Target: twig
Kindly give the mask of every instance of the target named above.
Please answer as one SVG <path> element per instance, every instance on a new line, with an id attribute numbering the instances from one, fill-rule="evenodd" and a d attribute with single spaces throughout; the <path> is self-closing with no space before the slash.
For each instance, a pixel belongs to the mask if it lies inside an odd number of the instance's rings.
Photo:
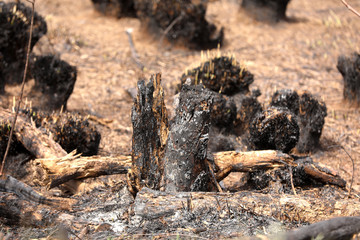
<path id="1" fill-rule="evenodd" d="M 344 0 L 342 0 L 342 3 L 351 11 L 359 17 L 360 17 L 360 13 L 356 10 Z"/>
<path id="2" fill-rule="evenodd" d="M 142 71 L 143 71 L 145 67 L 144 66 L 141 62 L 135 48 L 134 43 L 132 37 L 132 33 L 133 29 L 130 28 L 125 31 L 127 33 L 129 40 L 130 47 L 132 55 L 132 57 L 135 62 Z"/>
<path id="3" fill-rule="evenodd" d="M 290 164 L 289 166 L 290 180 L 291 186 L 295 196 L 296 195 L 297 195 L 294 185 L 293 180 L 292 167 Z"/>
<path id="4" fill-rule="evenodd" d="M 161 46 L 164 38 L 174 26 L 175 24 L 181 20 L 184 16 L 185 15 L 184 12 L 180 12 L 182 13 L 172 21 L 169 25 L 164 31 L 159 41 L 159 46 Z"/>
<path id="5" fill-rule="evenodd" d="M 352 162 L 352 176 L 350 185 L 348 194 L 349 194 L 350 197 L 351 193 L 351 192 L 354 179 L 355 168 L 355 164 L 353 158 L 351 156 L 342 145 L 339 145 L 348 156 Z"/>
<path id="6" fill-rule="evenodd" d="M 30 27 L 29 37 L 27 53 L 23 78 L 22 82 L 20 95 L 19 100 L 17 104 L 17 106 L 15 110 L 15 116 L 13 120 L 7 145 L 5 153 L 2 161 L 0 173 L 0 177 L 3 176 L 4 167 L 9 150 L 13 133 L 18 115 L 23 96 L 24 88 L 27 72 L 31 47 L 31 43 L 33 27 L 34 18 L 35 4 L 35 0 L 31 1 L 29 0 L 25 0 L 28 2 L 32 4 L 32 13 Z"/>

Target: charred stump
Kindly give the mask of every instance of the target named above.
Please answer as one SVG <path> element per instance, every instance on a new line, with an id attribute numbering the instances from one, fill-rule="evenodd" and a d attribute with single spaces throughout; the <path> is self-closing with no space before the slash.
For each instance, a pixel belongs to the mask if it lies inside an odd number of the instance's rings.
<path id="1" fill-rule="evenodd" d="M 145 186 L 154 189 L 160 189 L 160 182 L 163 175 L 164 167 L 164 163 L 163 159 L 165 151 L 165 147 L 168 136 L 168 127 L 167 112 L 164 101 L 164 94 L 163 89 L 161 86 L 161 74 L 157 74 L 151 77 L 150 81 L 146 86 L 144 80 L 140 80 L 138 83 L 138 93 L 137 97 L 134 101 L 134 105 L 132 109 L 131 118 L 133 126 L 132 151 L 132 166 L 131 173 L 129 176 L 131 180 L 130 187 L 133 187 L 132 192 L 135 193 L 143 187 Z"/>
<path id="2" fill-rule="evenodd" d="M 8 3 L 0 2 L 0 81 L 0 92 L 3 93 L 5 84 L 19 84 L 22 80 L 25 64 L 27 46 L 29 39 L 30 24 L 32 13 L 32 9 L 19 2 L 17 3 L 12 2 Z M 31 50 L 37 42 L 47 31 L 47 26 L 45 20 L 35 12 L 33 30 L 31 42 Z"/>
<path id="3" fill-rule="evenodd" d="M 211 152 L 224 151 L 239 149 L 243 150 L 248 148 L 248 128 L 251 122 L 257 113 L 262 111 L 262 107 L 256 98 L 260 95 L 260 91 L 256 90 L 252 92 L 248 89 L 254 80 L 254 76 L 244 67 L 240 65 L 234 56 L 218 56 L 202 61 L 200 66 L 186 71 L 181 77 L 180 89 L 186 82 L 192 85 L 203 84 L 208 89 L 212 91 L 214 96 L 211 118 L 210 140 L 208 145 Z M 235 139 L 239 136 L 243 136 L 240 142 Z"/>
<path id="4" fill-rule="evenodd" d="M 272 107 L 262 112 L 256 116 L 250 126 L 250 140 L 253 145 L 255 149 L 271 149 L 280 150 L 284 152 L 289 152 L 292 148 L 296 146 L 299 138 L 299 127 L 295 117 L 290 111 L 285 108 L 280 108 Z"/>
<path id="5" fill-rule="evenodd" d="M 135 4 L 135 8 L 142 24 L 145 27 L 156 36 L 165 35 L 169 42 L 174 43 L 183 44 L 187 47 L 195 49 L 205 49 L 216 48 L 218 44 L 222 45 L 224 35 L 222 27 L 218 32 L 215 25 L 207 21 L 205 17 L 207 5 L 205 1 L 181 0 L 162 0 L 158 1 L 148 0 L 134 0 Z"/>
<path id="6" fill-rule="evenodd" d="M 136 12 L 134 6 L 134 1 L 132 0 L 91 0 L 96 10 L 104 15 L 109 16 L 118 17 L 116 18 L 127 17 L 134 17 L 136 16 Z"/>
<path id="7" fill-rule="evenodd" d="M 288 89 L 284 89 L 276 92 L 273 96 L 270 105 L 276 107 L 282 107 L 287 109 L 291 111 L 296 118 L 296 120 L 298 123 L 300 131 L 299 140 L 296 146 L 297 151 L 301 153 L 313 151 L 319 145 L 319 141 L 325 121 L 325 118 L 327 114 L 327 109 L 325 103 L 317 100 L 314 96 L 309 93 L 305 92 L 299 97 L 296 91 L 293 91 Z"/>
<path id="8" fill-rule="evenodd" d="M 360 54 L 356 53 L 353 53 L 350 57 L 342 56 L 341 55 L 338 59 L 337 68 L 343 77 L 344 82 L 344 86 L 343 95 L 344 99 L 355 105 L 360 105 Z"/>
<path id="9" fill-rule="evenodd" d="M 176 111 L 176 116 L 173 124 L 170 130 L 164 158 L 164 170 L 163 189 L 167 191 L 208 191 L 214 189 L 214 181 L 209 168 L 207 157 L 207 146 L 209 138 L 210 118 L 213 98 L 213 94 L 202 85 L 192 86 L 184 85 L 181 91 L 179 105 Z"/>
<path id="10" fill-rule="evenodd" d="M 254 18 L 258 21 L 271 22 L 278 22 L 281 20 L 285 20 L 286 18 L 286 10 L 287 6 L 290 1 L 291 0 L 243 0 L 241 6 L 245 11 L 248 14 Z"/>
<path id="11" fill-rule="evenodd" d="M 41 56 L 36 58 L 36 60 L 31 70 L 33 76 L 35 80 L 35 84 L 32 89 L 30 95 L 35 98 L 40 98 L 35 104 L 35 106 L 42 110 L 52 111 L 54 110 L 58 110 L 62 108 L 66 110 L 68 100 L 73 91 L 77 76 L 77 72 L 76 67 L 72 66 L 66 62 L 60 59 L 55 56 Z"/>

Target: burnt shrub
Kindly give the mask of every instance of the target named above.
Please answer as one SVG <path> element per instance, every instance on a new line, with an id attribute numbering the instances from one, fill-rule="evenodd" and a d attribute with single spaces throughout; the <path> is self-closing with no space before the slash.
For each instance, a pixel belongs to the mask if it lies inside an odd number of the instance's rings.
<path id="1" fill-rule="evenodd" d="M 55 56 L 50 55 L 48 56 L 42 56 L 36 57 L 36 60 L 31 70 L 33 76 L 35 80 L 35 84 L 32 89 L 31 95 L 41 97 L 42 101 L 38 101 L 38 107 L 43 110 L 51 111 L 60 109 L 62 106 L 65 111 L 67 105 L 67 101 L 73 91 L 77 76 L 77 72 L 76 67 L 72 66 L 66 62 L 60 59 Z"/>
<path id="2" fill-rule="evenodd" d="M 215 25 L 207 21 L 205 17 L 207 6 L 206 1 L 178 0 L 161 0 L 157 1 L 149 0 L 134 0 L 137 14 L 142 24 L 145 28 L 156 36 L 161 36 L 165 33 L 169 42 L 173 43 L 182 44 L 186 47 L 194 49 L 205 49 L 216 48 L 218 44 L 222 45 L 224 35 L 222 27 L 218 32 Z M 165 32 L 168 28 L 170 29 L 166 32 Z"/>
<path id="3" fill-rule="evenodd" d="M 16 3 L 12 2 L 8 3 L 0 2 L 0 93 L 4 93 L 5 84 L 19 84 L 22 80 L 25 65 L 26 53 L 28 44 L 32 9 L 21 3 Z M 31 50 L 37 42 L 47 31 L 47 26 L 45 20 L 35 12 L 34 17 L 34 22 L 31 43 Z"/>
<path id="4" fill-rule="evenodd" d="M 344 85 L 343 96 L 345 100 L 350 101 L 349 102 L 358 106 L 360 103 L 360 55 L 357 53 L 353 53 L 352 55 L 348 57 L 344 56 L 340 56 L 338 59 L 337 68 L 343 77 L 344 83 Z"/>

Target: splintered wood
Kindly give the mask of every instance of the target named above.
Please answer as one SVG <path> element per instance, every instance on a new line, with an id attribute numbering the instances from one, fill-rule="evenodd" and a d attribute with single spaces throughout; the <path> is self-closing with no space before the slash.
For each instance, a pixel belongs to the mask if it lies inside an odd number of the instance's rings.
<path id="1" fill-rule="evenodd" d="M 18 116 L 16 125 L 15 126 L 14 133 L 19 141 L 23 144 L 26 149 L 30 152 L 37 158 L 47 158 L 62 157 L 67 154 L 65 150 L 57 143 L 51 138 L 47 135 L 41 132 L 41 130 L 37 128 L 22 117 Z M 4 123 L 8 122 L 12 122 L 14 117 L 11 111 L 0 107 L 0 122 Z"/>

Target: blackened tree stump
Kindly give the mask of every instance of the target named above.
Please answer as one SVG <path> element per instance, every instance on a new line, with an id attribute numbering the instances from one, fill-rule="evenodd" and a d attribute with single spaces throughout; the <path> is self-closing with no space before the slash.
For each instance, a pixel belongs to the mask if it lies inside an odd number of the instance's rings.
<path id="1" fill-rule="evenodd" d="M 285 20 L 286 18 L 286 10 L 287 6 L 290 1 L 291 0 L 243 0 L 241 6 L 245 11 L 247 13 L 259 21 L 273 22 L 277 22 L 281 20 Z"/>
<path id="2" fill-rule="evenodd" d="M 168 127 L 167 112 L 164 101 L 164 94 L 163 89 L 160 84 L 161 82 L 161 74 L 157 74 L 151 77 L 150 81 L 146 86 L 144 80 L 140 80 L 138 83 L 138 93 L 137 97 L 134 101 L 134 105 L 132 109 L 131 116 L 133 127 L 132 150 L 132 170 L 130 175 L 131 181 L 130 185 L 133 189 L 132 192 L 135 193 L 144 186 L 154 189 L 160 189 L 160 182 L 163 175 L 164 164 L 163 159 L 165 151 L 165 147 L 168 136 Z"/>
<path id="3" fill-rule="evenodd" d="M 176 111 L 176 116 L 173 124 L 170 130 L 165 152 L 164 167 L 163 189 L 167 191 L 207 191 L 212 189 L 214 181 L 209 171 L 209 167 L 206 162 L 207 160 L 207 147 L 209 136 L 210 119 L 213 97 L 212 93 L 201 85 L 192 86 L 184 85 L 180 93 L 180 100 L 179 105 Z"/>
<path id="4" fill-rule="evenodd" d="M 21 3 L 16 3 L 12 2 L 8 3 L 0 2 L 0 81 L 0 93 L 3 93 L 5 84 L 16 84 L 21 83 L 24 71 L 27 47 L 29 39 L 30 24 L 32 13 L 32 9 Z M 47 31 L 47 26 L 45 20 L 35 12 L 33 30 L 31 42 L 31 50 L 37 42 Z"/>
<path id="5" fill-rule="evenodd" d="M 254 75 L 237 61 L 235 56 L 221 56 L 219 51 L 217 56 L 211 57 L 208 55 L 207 59 L 203 59 L 199 66 L 186 71 L 181 77 L 181 83 L 179 89 L 186 83 L 193 85 L 203 84 L 207 89 L 211 90 L 214 96 L 213 107 L 211 114 L 211 123 L 209 147 L 209 151 L 228 151 L 238 149 L 244 150 L 249 146 L 247 139 L 249 125 L 257 113 L 262 111 L 262 107 L 256 98 L 260 95 L 260 91 L 256 90 L 250 92 L 249 86 L 254 82 Z M 239 142 L 235 139 L 239 136 L 242 136 L 244 141 Z"/>
<path id="6" fill-rule="evenodd" d="M 352 104 L 359 106 L 360 104 L 360 54 L 356 53 L 353 53 L 352 55 L 348 57 L 344 56 L 340 56 L 338 59 L 337 68 L 343 77 L 344 83 L 343 98 Z"/>

